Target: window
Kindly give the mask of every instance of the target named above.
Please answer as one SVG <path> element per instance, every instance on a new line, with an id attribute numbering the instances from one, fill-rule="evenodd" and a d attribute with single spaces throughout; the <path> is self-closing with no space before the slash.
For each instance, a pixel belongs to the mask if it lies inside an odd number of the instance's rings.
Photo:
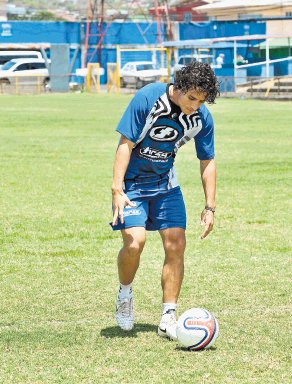
<path id="1" fill-rule="evenodd" d="M 25 63 L 24 64 L 20 64 L 16 69 L 15 67 L 15 71 L 20 71 L 29 70 L 30 68 L 29 69 L 29 64 Z"/>
<path id="2" fill-rule="evenodd" d="M 148 70 L 153 70 L 154 68 L 153 64 L 139 64 L 141 65 L 137 65 L 137 71 Z"/>
<path id="3" fill-rule="evenodd" d="M 238 17 L 240 20 L 251 19 L 261 19 L 263 16 L 259 14 L 239 14 Z"/>
<path id="4" fill-rule="evenodd" d="M 192 14 L 191 12 L 187 12 L 185 13 L 184 14 L 184 22 L 189 23 L 192 21 Z"/>
<path id="5" fill-rule="evenodd" d="M 6 65 L 5 63 L 1 69 L 2 70 L 8 70 L 15 65 L 15 62 L 11 61 L 7 62 Z"/>
<path id="6" fill-rule="evenodd" d="M 178 62 L 178 64 L 190 64 L 191 62 L 195 62 L 196 60 L 195 58 L 189 57 L 181 57 Z"/>
<path id="7" fill-rule="evenodd" d="M 31 63 L 31 68 L 29 68 L 33 70 L 38 69 L 44 69 L 46 68 L 45 63 Z"/>

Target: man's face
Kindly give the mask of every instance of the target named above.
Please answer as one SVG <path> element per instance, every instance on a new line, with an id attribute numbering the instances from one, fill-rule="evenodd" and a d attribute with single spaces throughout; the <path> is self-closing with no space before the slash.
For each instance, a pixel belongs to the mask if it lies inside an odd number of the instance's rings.
<path id="1" fill-rule="evenodd" d="M 207 95 L 206 93 L 202 93 L 195 90 L 190 90 L 186 93 L 184 93 L 180 91 L 178 91 L 177 103 L 180 108 L 184 114 L 189 115 L 195 112 L 205 101 Z"/>

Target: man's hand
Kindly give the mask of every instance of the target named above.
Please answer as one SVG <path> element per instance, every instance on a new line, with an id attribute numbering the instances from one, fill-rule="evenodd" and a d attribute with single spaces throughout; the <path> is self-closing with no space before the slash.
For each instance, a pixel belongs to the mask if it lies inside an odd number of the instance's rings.
<path id="1" fill-rule="evenodd" d="M 205 229 L 201 236 L 201 240 L 202 240 L 207 237 L 210 232 L 212 231 L 214 223 L 214 212 L 204 209 L 201 214 L 201 226 L 204 226 L 205 228 Z"/>
<path id="2" fill-rule="evenodd" d="M 113 174 L 112 191 L 112 198 L 113 220 L 112 225 L 118 225 L 118 218 L 120 218 L 121 223 L 124 223 L 124 219 L 123 215 L 124 207 L 128 205 L 132 207 L 136 207 L 136 204 L 131 202 L 123 191 L 122 186 L 124 178 L 129 162 L 134 143 L 127 139 L 125 136 L 121 135 L 120 141 L 117 149 L 115 158 Z"/>
<path id="3" fill-rule="evenodd" d="M 112 224 L 117 226 L 118 222 L 118 217 L 123 225 L 124 221 L 124 217 L 123 215 L 124 207 L 128 205 L 132 207 L 136 207 L 136 203 L 130 201 L 125 193 L 121 190 L 113 190 L 112 193 L 112 198 L 113 216 L 113 220 Z"/>

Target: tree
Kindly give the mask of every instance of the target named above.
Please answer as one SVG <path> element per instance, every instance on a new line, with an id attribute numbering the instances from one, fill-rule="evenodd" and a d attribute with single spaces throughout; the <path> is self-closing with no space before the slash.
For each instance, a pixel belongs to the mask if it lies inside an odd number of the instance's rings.
<path id="1" fill-rule="evenodd" d="M 46 10 L 39 10 L 41 11 L 37 11 L 35 14 L 31 15 L 30 19 L 32 20 L 36 20 L 53 21 L 65 21 L 65 19 L 59 16 L 57 16 L 53 13 Z"/>

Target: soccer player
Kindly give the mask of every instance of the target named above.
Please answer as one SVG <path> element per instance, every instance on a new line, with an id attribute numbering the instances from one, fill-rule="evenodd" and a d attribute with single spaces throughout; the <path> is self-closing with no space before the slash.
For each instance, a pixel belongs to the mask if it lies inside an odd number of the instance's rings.
<path id="1" fill-rule="evenodd" d="M 200 169 L 205 198 L 205 206 L 201 214 L 201 223 L 205 228 L 200 238 L 204 238 L 211 232 L 214 222 L 216 173 L 214 157 L 214 130 L 212 117 L 204 103 L 213 103 L 219 92 L 218 82 L 210 66 L 206 63 L 194 62 L 178 71 L 173 84 L 157 83 L 150 84 L 139 90 L 129 104 L 118 125 L 117 130 L 121 135 L 115 157 L 112 187 L 113 220 L 111 224 L 114 230 L 121 230 L 123 246 L 118 255 L 118 270 L 120 285 L 117 299 L 116 318 L 118 325 L 124 330 L 132 330 L 134 323 L 132 285 L 146 238 L 146 230 L 159 231 L 164 249 L 165 257 L 161 280 L 163 295 L 162 315 L 158 330 L 160 336 L 176 340 L 176 308 L 184 273 L 184 261 L 186 218 L 185 205 L 173 165 L 178 149 L 194 137 L 197 157 L 200 161 Z"/>

